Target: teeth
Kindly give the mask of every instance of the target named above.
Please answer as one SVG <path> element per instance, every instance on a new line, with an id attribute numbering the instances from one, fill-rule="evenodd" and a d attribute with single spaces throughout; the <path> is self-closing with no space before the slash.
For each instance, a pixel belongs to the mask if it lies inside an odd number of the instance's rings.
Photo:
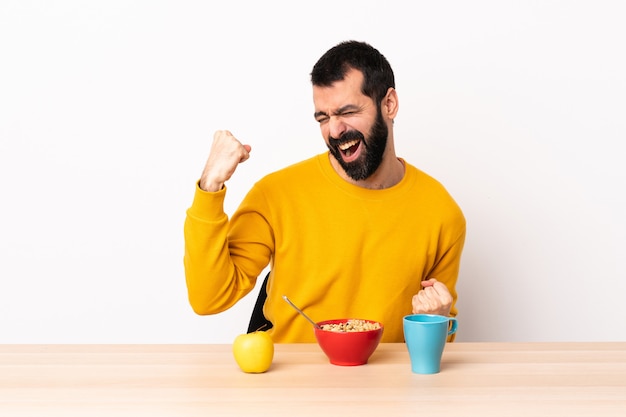
<path id="1" fill-rule="evenodd" d="M 343 151 L 344 151 L 355 145 L 360 141 L 356 140 L 352 140 L 354 141 L 347 142 L 339 146 L 339 148 Z"/>

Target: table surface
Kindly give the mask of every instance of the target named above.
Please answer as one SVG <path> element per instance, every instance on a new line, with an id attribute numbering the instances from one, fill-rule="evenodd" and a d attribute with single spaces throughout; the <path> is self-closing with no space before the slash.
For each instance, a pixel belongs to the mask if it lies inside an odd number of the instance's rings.
<path id="1" fill-rule="evenodd" d="M 204 416 L 410 416 L 626 416 L 626 342 L 579 343 L 450 343 L 445 347 L 441 372 L 433 375 L 418 375 L 411 372 L 405 344 L 381 344 L 366 365 L 353 367 L 332 366 L 316 344 L 276 344 L 274 361 L 269 371 L 262 374 L 246 374 L 239 370 L 233 358 L 231 345 L 0 345 L 0 416 Z"/>

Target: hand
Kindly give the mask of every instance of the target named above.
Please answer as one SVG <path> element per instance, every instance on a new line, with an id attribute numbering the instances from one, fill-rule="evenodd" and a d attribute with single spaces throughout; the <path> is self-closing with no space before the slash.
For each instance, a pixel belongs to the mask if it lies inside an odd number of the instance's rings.
<path id="1" fill-rule="evenodd" d="M 412 310 L 413 314 L 435 314 L 444 316 L 448 316 L 450 312 L 453 299 L 447 287 L 442 283 L 433 278 L 421 282 L 423 289 L 413 296 L 412 301 Z"/>
<path id="2" fill-rule="evenodd" d="M 199 185 L 202 190 L 213 192 L 221 190 L 226 182 L 232 175 L 235 171 L 238 164 L 248 159 L 251 148 L 249 145 L 244 145 L 235 138 L 230 131 L 224 130 L 215 132 L 210 153 L 202 174 Z"/>

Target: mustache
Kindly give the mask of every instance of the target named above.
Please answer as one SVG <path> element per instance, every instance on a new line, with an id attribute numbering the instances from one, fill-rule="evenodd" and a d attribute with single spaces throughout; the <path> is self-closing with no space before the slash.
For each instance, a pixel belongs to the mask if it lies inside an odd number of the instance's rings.
<path id="1" fill-rule="evenodd" d="M 343 133 L 339 138 L 335 138 L 329 135 L 329 144 L 336 148 L 342 144 L 350 141 L 356 139 L 364 141 L 364 135 L 360 132 L 356 130 L 351 130 Z"/>

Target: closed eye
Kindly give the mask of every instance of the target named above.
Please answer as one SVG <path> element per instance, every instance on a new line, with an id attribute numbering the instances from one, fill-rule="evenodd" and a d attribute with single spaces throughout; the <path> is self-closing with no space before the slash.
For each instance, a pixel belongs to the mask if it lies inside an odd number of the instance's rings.
<path id="1" fill-rule="evenodd" d="M 316 114 L 315 117 L 316 121 L 321 124 L 329 120 L 330 119 L 328 115 L 322 114 L 324 115 L 319 114 L 321 115 Z"/>
<path id="2" fill-rule="evenodd" d="M 360 113 L 362 110 L 361 108 L 354 105 L 347 105 L 333 112 L 333 116 L 340 117 L 353 116 Z M 330 117 L 327 113 L 323 112 L 315 112 L 314 116 L 317 122 L 321 124 L 328 121 Z"/>
<path id="3" fill-rule="evenodd" d="M 351 116 L 362 112 L 362 108 L 355 105 L 347 105 L 337 110 L 334 114 L 337 116 Z"/>

